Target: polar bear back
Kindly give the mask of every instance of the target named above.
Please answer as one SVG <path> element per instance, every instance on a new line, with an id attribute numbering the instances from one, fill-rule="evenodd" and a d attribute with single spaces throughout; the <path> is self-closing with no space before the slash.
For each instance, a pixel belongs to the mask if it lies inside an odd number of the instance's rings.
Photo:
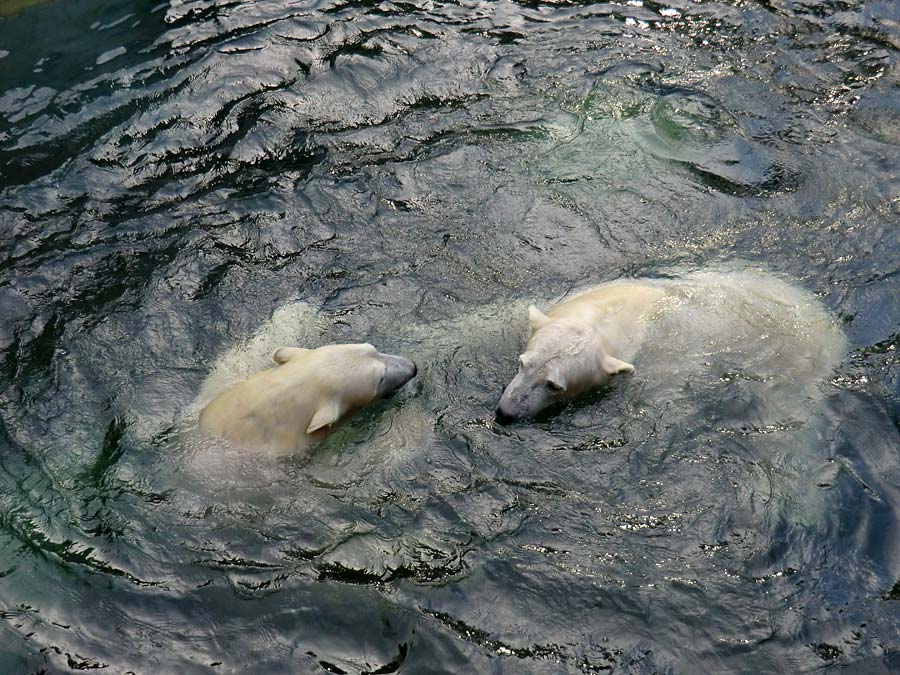
<path id="1" fill-rule="evenodd" d="M 576 317 L 580 320 L 601 321 L 608 319 L 630 324 L 640 321 L 650 313 L 657 302 L 664 295 L 664 291 L 649 282 L 616 282 L 589 290 L 578 295 L 553 307 L 547 314 L 551 319 L 571 317 Z"/>
<path id="2" fill-rule="evenodd" d="M 208 434 L 226 439 L 236 446 L 283 450 L 303 450 L 318 439 L 313 435 L 307 434 L 306 430 L 318 407 L 319 395 L 309 396 L 310 387 L 298 389 L 297 382 L 308 382 L 314 375 L 305 360 L 270 368 L 254 375 L 247 380 L 232 386 L 218 396 L 201 412 L 199 420 L 200 428 Z"/>
<path id="3" fill-rule="evenodd" d="M 589 290 L 551 308 L 546 315 L 552 320 L 571 321 L 594 326 L 602 331 L 609 352 L 619 358 L 630 359 L 641 344 L 647 321 L 653 314 L 666 292 L 649 281 L 637 280 L 615 282 Z"/>

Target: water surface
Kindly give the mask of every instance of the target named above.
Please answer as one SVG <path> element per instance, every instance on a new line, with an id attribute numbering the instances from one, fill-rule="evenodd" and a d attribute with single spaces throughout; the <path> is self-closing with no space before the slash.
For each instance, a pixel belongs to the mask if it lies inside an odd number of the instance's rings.
<path id="1" fill-rule="evenodd" d="M 107 2 L 0 2 L 0 618 L 2 672 L 509 673 L 889 672 L 900 667 L 900 147 L 900 9 L 894 1 L 380 2 Z M 765 266 L 817 296 L 845 332 L 849 351 L 796 421 L 747 424 L 759 398 L 725 369 L 684 389 L 641 388 L 638 378 L 529 424 L 496 428 L 490 413 L 515 367 L 528 302 L 619 277 L 738 263 Z M 297 339 L 366 341 L 417 357 L 421 375 L 401 396 L 360 416 L 307 462 L 247 457 L 204 463 L 177 427 L 216 361 L 298 301 Z"/>

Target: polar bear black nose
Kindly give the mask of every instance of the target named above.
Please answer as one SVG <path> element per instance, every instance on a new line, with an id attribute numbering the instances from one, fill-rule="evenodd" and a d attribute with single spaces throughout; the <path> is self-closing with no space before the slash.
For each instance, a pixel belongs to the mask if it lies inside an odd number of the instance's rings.
<path id="1" fill-rule="evenodd" d="M 381 398 L 386 398 L 391 396 L 401 387 L 417 375 L 417 366 L 413 361 L 404 357 L 386 354 L 382 354 L 381 356 L 385 369 L 377 388 L 377 396 Z"/>
<path id="2" fill-rule="evenodd" d="M 506 425 L 516 421 L 516 417 L 513 415 L 505 411 L 502 406 L 498 406 L 495 412 L 495 418 L 498 423 L 502 425 Z"/>

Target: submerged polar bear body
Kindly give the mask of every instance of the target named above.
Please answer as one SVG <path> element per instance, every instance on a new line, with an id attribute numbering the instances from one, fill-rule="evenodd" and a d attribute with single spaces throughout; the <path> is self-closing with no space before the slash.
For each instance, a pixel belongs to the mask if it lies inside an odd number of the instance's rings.
<path id="1" fill-rule="evenodd" d="M 206 435 L 226 440 L 236 446 L 282 453 L 300 451 L 323 438 L 334 425 L 377 400 L 390 396 L 416 374 L 416 365 L 407 358 L 380 353 L 370 344 L 339 344 L 310 349 L 281 347 L 271 355 L 276 367 L 262 371 L 220 393 L 199 414 L 199 427 Z"/>
<path id="2" fill-rule="evenodd" d="M 806 396 L 806 388 L 829 374 L 844 351 L 844 337 L 818 301 L 807 292 L 762 271 L 701 271 L 675 279 L 640 279 L 612 282 L 582 293 L 544 313 L 533 306 L 529 308 L 531 334 L 520 360 L 520 370 L 504 391 L 497 409 L 497 421 L 508 422 L 531 416 L 556 402 L 570 400 L 607 383 L 614 374 L 633 371 L 632 359 L 640 369 L 650 365 L 653 377 L 672 377 L 682 371 L 697 371 L 702 365 L 725 364 L 772 391 L 782 388 L 786 395 L 790 386 L 795 394 Z"/>

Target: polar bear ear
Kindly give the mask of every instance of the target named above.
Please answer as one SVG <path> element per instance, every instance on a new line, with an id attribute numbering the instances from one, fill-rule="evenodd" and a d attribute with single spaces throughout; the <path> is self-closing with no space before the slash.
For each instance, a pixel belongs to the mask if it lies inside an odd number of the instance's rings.
<path id="1" fill-rule="evenodd" d="M 306 434 L 311 434 L 319 430 L 333 425 L 338 422 L 343 412 L 341 407 L 336 401 L 332 400 L 324 403 L 317 409 L 306 430 Z"/>
<path id="2" fill-rule="evenodd" d="M 290 347 L 281 347 L 272 352 L 272 359 L 276 364 L 280 365 L 285 363 L 296 356 L 308 350 L 302 348 Z"/>
<path id="3" fill-rule="evenodd" d="M 634 366 L 626 362 L 620 360 L 608 355 L 604 355 L 602 362 L 602 367 L 605 372 L 611 375 L 623 372 L 633 372 Z"/>
<path id="4" fill-rule="evenodd" d="M 529 319 L 531 326 L 533 332 L 538 330 L 550 322 L 550 319 L 534 305 L 530 305 L 528 309 Z"/>

